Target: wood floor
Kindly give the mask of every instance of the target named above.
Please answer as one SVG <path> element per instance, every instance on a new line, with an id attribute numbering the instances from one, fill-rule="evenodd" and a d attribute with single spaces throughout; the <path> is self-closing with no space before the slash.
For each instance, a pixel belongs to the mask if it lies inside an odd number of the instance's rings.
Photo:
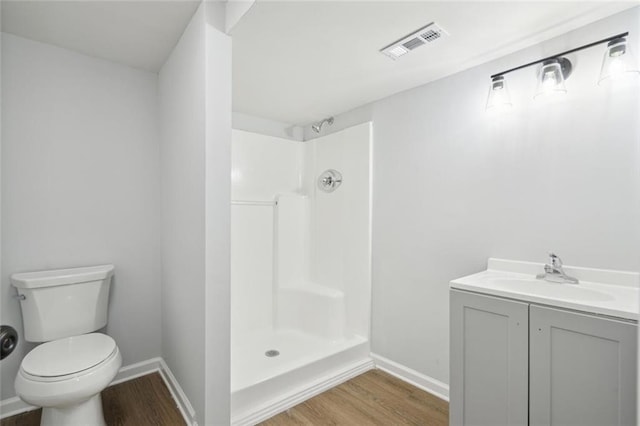
<path id="1" fill-rule="evenodd" d="M 403 425 L 448 426 L 448 403 L 432 395 L 379 370 L 372 370 L 346 382 L 262 423 L 261 426 L 318 425 L 335 425 L 354 426 L 377 425 Z"/>
<path id="2" fill-rule="evenodd" d="M 102 399 L 104 415 L 108 426 L 180 426 L 185 425 L 183 418 L 159 373 L 154 373 L 109 387 L 102 392 Z M 39 409 L 0 420 L 0 426 L 40 426 L 41 409 Z"/>
<path id="3" fill-rule="evenodd" d="M 262 423 L 261 426 L 332 425 L 356 426 L 377 425 L 398 425 L 448 426 L 448 403 L 434 396 L 379 370 L 371 370 L 286 411 Z M 102 394 L 103 408 L 106 422 L 110 426 L 179 426 L 186 425 L 159 373 L 154 373 L 107 388 Z M 0 420 L 0 426 L 39 426 L 41 410 L 37 410 Z"/>

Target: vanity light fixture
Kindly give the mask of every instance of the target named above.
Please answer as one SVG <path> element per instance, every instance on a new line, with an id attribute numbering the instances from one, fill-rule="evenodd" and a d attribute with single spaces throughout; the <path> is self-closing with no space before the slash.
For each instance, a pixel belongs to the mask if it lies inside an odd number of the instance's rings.
<path id="1" fill-rule="evenodd" d="M 549 94 L 559 94 L 566 93 L 565 81 L 571 73 L 572 65 L 565 55 L 605 43 L 608 43 L 604 58 L 600 76 L 598 83 L 624 75 L 640 75 L 635 61 L 629 49 L 626 38 L 630 33 L 626 32 L 591 43 L 560 53 L 515 67 L 491 76 L 491 82 L 486 110 L 508 109 L 512 106 L 506 84 L 505 74 L 535 65 L 541 64 L 537 76 L 537 86 L 534 98 Z"/>

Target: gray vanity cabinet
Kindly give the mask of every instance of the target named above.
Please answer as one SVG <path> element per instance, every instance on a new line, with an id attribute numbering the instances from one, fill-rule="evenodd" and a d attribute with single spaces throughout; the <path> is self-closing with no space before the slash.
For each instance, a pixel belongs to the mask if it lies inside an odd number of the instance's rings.
<path id="1" fill-rule="evenodd" d="M 450 294 L 451 335 L 450 426 L 474 425 L 510 426 L 521 425 L 636 426 L 637 330 L 635 323 L 468 292 L 451 289 Z"/>
<path id="2" fill-rule="evenodd" d="M 534 426 L 543 425 L 579 425 L 583 426 L 622 425 L 636 426 L 636 353 L 637 329 L 635 325 L 627 322 L 557 309 L 530 305 L 530 424 Z"/>
<path id="3" fill-rule="evenodd" d="M 451 290 L 451 323 L 451 348 L 450 425 L 497 426 L 501 425 L 516 426 L 527 424 L 528 384 L 528 304 L 455 290 Z"/>

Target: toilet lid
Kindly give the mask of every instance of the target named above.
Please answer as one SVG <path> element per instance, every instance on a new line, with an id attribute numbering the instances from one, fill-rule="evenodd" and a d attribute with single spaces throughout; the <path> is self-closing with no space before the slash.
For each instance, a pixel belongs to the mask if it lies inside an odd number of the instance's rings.
<path id="1" fill-rule="evenodd" d="M 91 333 L 52 341 L 39 345 L 25 356 L 22 362 L 22 369 L 27 373 L 34 376 L 49 377 L 68 375 L 88 369 L 102 362 L 110 356 L 116 348 L 115 341 L 109 336 L 99 333 Z"/>

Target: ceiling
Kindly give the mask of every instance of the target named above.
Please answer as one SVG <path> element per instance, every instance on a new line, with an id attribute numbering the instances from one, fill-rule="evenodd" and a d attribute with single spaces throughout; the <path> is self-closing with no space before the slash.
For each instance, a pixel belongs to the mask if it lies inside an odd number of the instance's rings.
<path id="1" fill-rule="evenodd" d="M 97 57 L 148 71 L 157 72 L 164 63 L 183 32 L 187 24 L 197 8 L 199 1 L 187 0 L 157 1 L 58 1 L 2 0 L 2 31 L 38 41 L 69 49 L 91 56 Z"/>
<path id="2" fill-rule="evenodd" d="M 497 58 L 639 4 L 634 2 L 554 1 L 550 2 L 532 1 L 473 2 L 395 1 L 270 1 L 258 0 L 233 30 L 233 111 L 293 124 L 304 125 L 354 108 Z M 423 46 L 394 61 L 378 52 L 382 48 L 434 20 L 451 35 L 431 45 Z"/>
<path id="3" fill-rule="evenodd" d="M 576 1 L 534 1 L 468 2 L 446 1 L 282 1 L 258 0 L 232 30 L 233 42 L 233 111 L 292 124 L 303 125 L 429 82 L 521 49 L 617 12 L 638 5 L 637 1 L 620 2 Z M 159 71 L 199 4 L 200 0 L 141 0 L 137 1 L 103 0 L 68 1 L 52 0 L 2 0 L 2 31 L 152 72 Z M 380 53 L 378 49 L 433 21 L 450 33 L 449 37 L 431 45 L 423 46 L 394 62 Z"/>

